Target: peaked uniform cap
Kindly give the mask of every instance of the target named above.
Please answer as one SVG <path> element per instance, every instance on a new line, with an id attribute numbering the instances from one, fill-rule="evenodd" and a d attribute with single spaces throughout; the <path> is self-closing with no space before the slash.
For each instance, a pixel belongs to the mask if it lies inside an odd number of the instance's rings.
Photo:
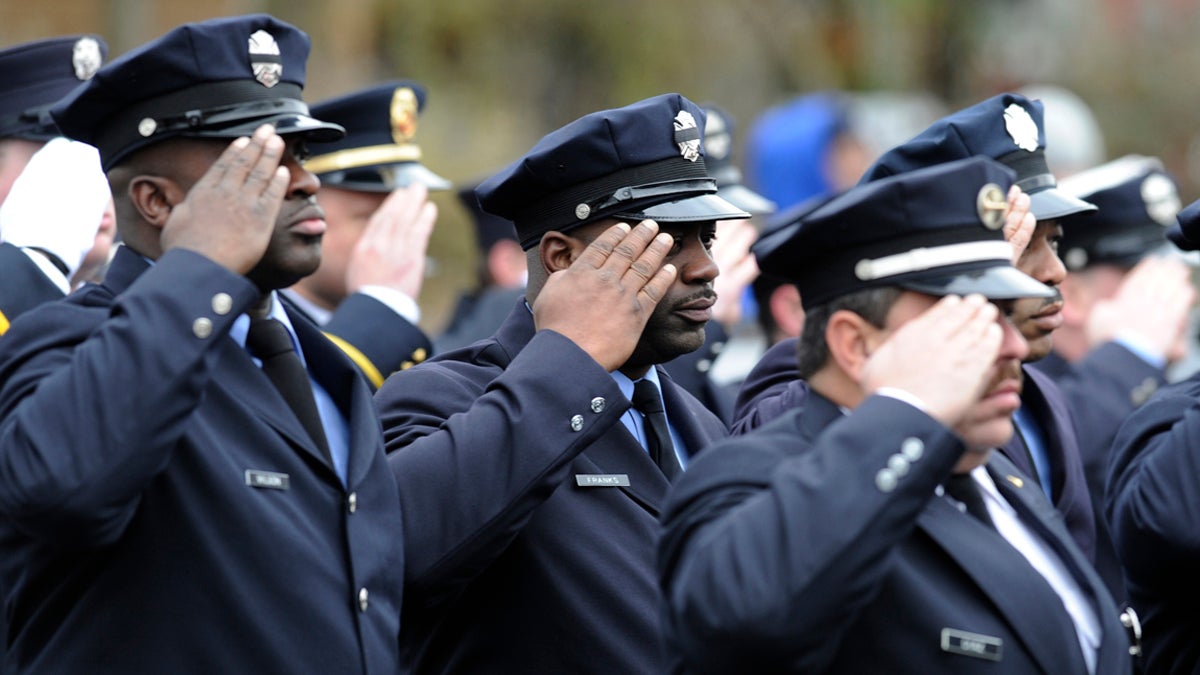
<path id="1" fill-rule="evenodd" d="M 447 190 L 452 183 L 422 165 L 422 151 L 415 139 L 419 115 L 425 106 L 426 90 L 415 81 L 399 80 L 377 85 L 312 105 L 312 116 L 344 127 L 347 133 L 342 139 L 321 145 L 318 152 L 305 161 L 305 167 L 320 177 L 323 186 L 371 192 L 386 192 L 415 183 L 423 184 L 431 190 Z"/>
<path id="2" fill-rule="evenodd" d="M 780 229 L 769 246 L 757 246 L 755 252 L 762 272 L 798 285 L 805 309 L 820 306 L 843 295 L 870 288 L 894 286 L 933 295 L 980 293 L 989 298 L 1050 297 L 1055 292 L 1012 266 L 1012 249 L 1001 232 L 1007 205 L 1005 196 L 1015 177 L 1013 170 L 985 157 L 975 157 L 919 169 L 860 185 L 799 216 L 795 222 Z"/>
<path id="3" fill-rule="evenodd" d="M 93 35 L 74 35 L 35 41 L 0 50 L 0 138 L 19 138 L 43 142 L 60 135 L 49 113 L 50 107 L 95 74 L 108 54 L 108 46 L 101 37 Z"/>
<path id="4" fill-rule="evenodd" d="M 302 134 L 310 141 L 328 141 L 342 137 L 342 127 L 314 119 L 301 99 L 310 38 L 297 28 L 263 13 L 185 24 L 105 65 L 95 76 L 53 107 L 51 113 L 64 135 L 98 147 L 105 171 L 136 150 L 172 138 L 235 138 L 249 134 L 261 124 L 272 123 L 280 134 Z"/>
<path id="5" fill-rule="evenodd" d="M 1059 190 L 1056 181 L 1045 160 L 1046 137 L 1044 132 L 1043 107 L 1039 101 L 1032 101 L 1018 94 L 1004 93 L 944 117 L 910 140 L 884 153 L 860 180 L 860 184 L 920 168 L 979 155 L 989 157 L 1013 169 L 1017 175 L 1017 185 L 1031 197 L 1031 209 L 1037 220 L 1057 219 L 1095 210 L 1095 206 Z"/>
<path id="6" fill-rule="evenodd" d="M 482 209 L 513 222 L 525 250 L 535 246 L 546 232 L 567 230 L 607 218 L 637 221 L 648 218 L 663 222 L 709 221 L 746 218 L 750 215 L 718 196 L 716 182 L 706 168 L 703 145 L 704 113 L 697 105 L 678 94 L 663 94 L 624 107 L 589 114 L 543 137 L 524 157 L 481 183 L 476 192 Z"/>
<path id="7" fill-rule="evenodd" d="M 1067 219 L 1062 223 L 1063 237 L 1059 245 L 1060 255 L 1069 270 L 1079 270 L 1095 264 L 1113 264 L 1130 268 L 1146 255 L 1166 243 L 1167 228 L 1175 224 L 1181 205 L 1177 184 L 1158 158 L 1130 155 L 1074 175 L 1061 182 L 1060 186 L 1064 191 L 1096 205 L 1099 211 L 1085 218 Z"/>

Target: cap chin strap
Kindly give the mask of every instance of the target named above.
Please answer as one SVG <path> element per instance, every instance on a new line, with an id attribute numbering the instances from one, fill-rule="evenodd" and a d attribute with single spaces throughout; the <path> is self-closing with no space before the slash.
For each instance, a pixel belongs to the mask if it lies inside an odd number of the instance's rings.
<path id="1" fill-rule="evenodd" d="M 862 259 L 857 262 L 854 269 L 855 275 L 860 281 L 871 281 L 924 270 L 986 260 L 1011 261 L 1013 250 L 1009 242 L 998 240 L 986 240 L 915 249 L 905 252 L 873 259 Z"/>

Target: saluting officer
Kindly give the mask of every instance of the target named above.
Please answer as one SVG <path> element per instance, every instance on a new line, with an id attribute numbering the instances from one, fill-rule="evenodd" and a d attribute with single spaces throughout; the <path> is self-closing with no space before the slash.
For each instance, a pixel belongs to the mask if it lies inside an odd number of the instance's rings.
<path id="1" fill-rule="evenodd" d="M 312 105 L 313 116 L 345 127 L 345 138 L 319 146 L 304 166 L 321 180 L 318 202 L 325 212 L 328 227 L 322 241 L 322 261 L 319 269 L 283 293 L 316 322 L 361 369 L 374 389 L 379 387 L 387 375 L 426 359 L 431 351 L 430 341 L 417 325 L 421 315 L 417 302 L 424 279 L 427 244 L 437 218 L 437 206 L 427 199 L 428 190 L 446 190 L 451 184 L 421 164 L 422 152 L 415 139 L 419 115 L 426 99 L 424 87 L 412 81 L 395 81 L 374 86 Z"/>
<path id="2" fill-rule="evenodd" d="M 712 283 L 718 271 L 709 253 L 717 221 L 747 215 L 720 198 L 702 159 L 703 111 L 676 93 L 585 116 L 544 137 L 521 159 L 482 183 L 477 191 L 481 208 L 513 222 L 528 256 L 529 289 L 494 336 L 392 375 L 376 395 L 392 468 L 399 485 L 407 535 L 405 628 L 401 635 L 406 663 L 414 672 L 660 674 L 669 670 L 662 645 L 654 557 L 660 508 L 671 478 L 710 442 L 725 435 L 724 425 L 656 365 L 701 346 L 714 299 Z"/>
<path id="3" fill-rule="evenodd" d="M 1096 210 L 1094 206 L 1060 190 L 1045 161 L 1045 139 L 1042 105 L 1016 94 L 1001 94 L 938 120 L 917 136 L 883 154 L 862 178 L 861 184 L 925 167 L 980 155 L 990 157 L 1015 170 L 1022 194 L 1012 196 L 1036 219 L 1032 230 L 1016 226 L 1017 220 L 1005 227 L 1014 250 L 1015 267 L 1057 291 L 1049 297 L 1022 298 L 1014 303 L 1012 320 L 1031 346 L 1025 361 L 1040 359 L 1049 352 L 1052 331 L 1061 323 L 1062 302 L 1057 288 L 1067 273 L 1057 254 L 1057 243 L 1062 234 L 1061 219 Z M 1087 488 L 1070 408 L 1052 379 L 1027 367 L 1023 369 L 1022 405 L 1014 419 L 1017 431 L 1000 451 L 1041 486 L 1064 518 L 1070 531 L 1089 559 L 1095 559 L 1096 519 Z M 776 365 L 775 369 L 759 367 L 742 387 L 760 389 L 759 399 L 746 401 L 738 418 L 751 416 L 754 408 L 769 405 L 769 398 L 791 393 L 802 384 L 793 381 L 762 389 L 756 380 L 775 376 L 779 367 L 787 368 L 790 363 L 778 357 L 783 342 L 763 356 Z"/>
<path id="4" fill-rule="evenodd" d="M 1013 433 L 1012 414 L 1020 404 L 1020 363 L 1028 348 L 1009 318 L 1015 298 L 1053 296 L 1052 290 L 1016 270 L 1001 231 L 1012 172 L 982 156 L 923 169 L 860 186 L 804 217 L 779 246 L 759 259 L 763 268 L 798 284 L 807 315 L 799 353 L 799 371 L 812 388 L 803 407 L 751 433 L 719 443 L 701 455 L 672 489 L 663 519 L 665 529 L 660 557 L 669 644 L 684 657 L 687 672 L 1104 674 L 1131 672 L 1128 644 L 1113 602 L 1039 487 L 994 449 Z"/>
<path id="5" fill-rule="evenodd" d="M 397 489 L 388 469 L 369 390 L 350 362 L 307 321 L 278 304 L 275 292 L 317 269 L 324 220 L 315 200 L 317 180 L 299 164 L 305 142 L 340 137 L 342 128 L 311 118 L 301 96 L 310 41 L 305 33 L 268 15 L 253 15 L 186 24 L 114 61 L 52 110 L 62 133 L 97 147 L 117 198 L 118 220 L 124 242 L 103 283 L 23 315 L 0 342 L 0 531 L 10 639 L 6 673 L 350 672 L 396 673 L 403 560 Z"/>

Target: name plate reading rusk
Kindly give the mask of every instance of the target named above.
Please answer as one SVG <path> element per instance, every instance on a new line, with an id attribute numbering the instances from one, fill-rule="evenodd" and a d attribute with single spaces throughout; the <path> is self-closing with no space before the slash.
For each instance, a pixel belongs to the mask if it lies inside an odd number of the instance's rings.
<path id="1" fill-rule="evenodd" d="M 941 633 L 941 649 L 946 652 L 993 661 L 1000 661 L 1002 656 L 1002 638 L 948 628 L 944 628 Z"/>
<path id="2" fill-rule="evenodd" d="M 245 481 L 247 486 L 258 488 L 282 490 L 289 490 L 289 474 L 258 470 L 245 470 Z"/>
<path id="3" fill-rule="evenodd" d="M 581 487 L 621 487 L 630 485 L 629 479 L 627 474 L 576 474 L 577 485 Z"/>

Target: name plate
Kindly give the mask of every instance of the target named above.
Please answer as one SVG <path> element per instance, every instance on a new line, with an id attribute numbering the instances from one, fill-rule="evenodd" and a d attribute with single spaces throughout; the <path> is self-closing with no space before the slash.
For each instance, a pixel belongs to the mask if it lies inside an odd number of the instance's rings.
<path id="1" fill-rule="evenodd" d="M 258 470 L 248 470 L 245 471 L 245 481 L 247 486 L 264 489 L 289 490 L 289 474 Z"/>
<path id="2" fill-rule="evenodd" d="M 946 652 L 993 661 L 1000 661 L 1002 656 L 1002 642 L 1001 638 L 954 629 L 944 628 L 941 633 L 941 649 Z"/>
<path id="3" fill-rule="evenodd" d="M 630 484 L 627 474 L 576 474 L 575 478 L 578 486 L 583 487 L 618 487 L 629 486 Z"/>

